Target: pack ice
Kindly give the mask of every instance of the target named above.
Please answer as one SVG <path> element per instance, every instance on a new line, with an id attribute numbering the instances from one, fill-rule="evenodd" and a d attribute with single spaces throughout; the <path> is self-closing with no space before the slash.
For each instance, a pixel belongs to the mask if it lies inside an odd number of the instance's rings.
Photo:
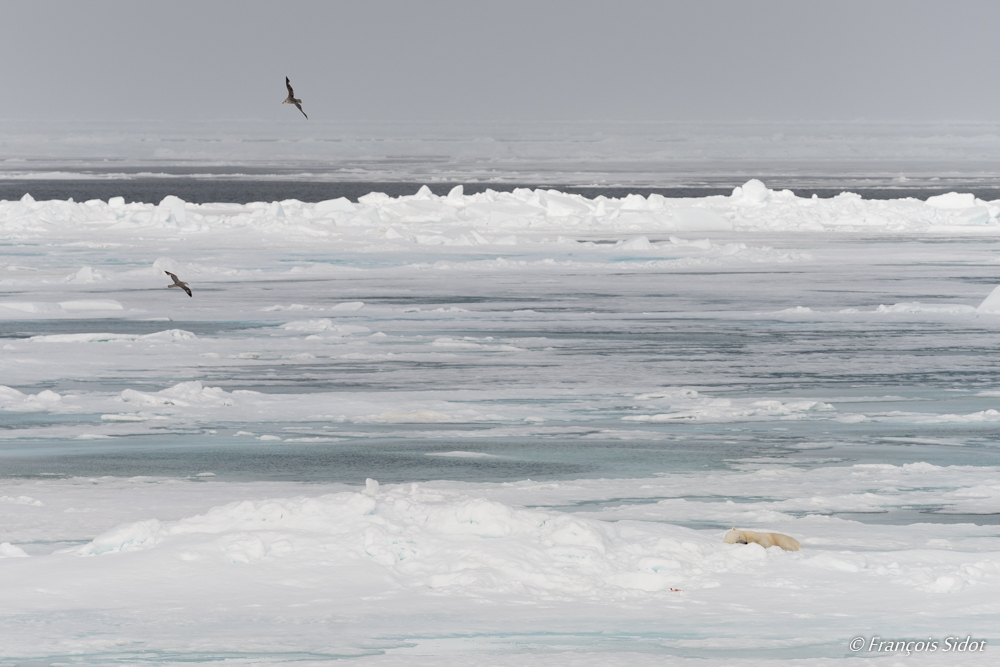
<path id="1" fill-rule="evenodd" d="M 830 199 L 797 196 L 751 180 L 726 196 L 680 199 L 633 195 L 618 199 L 538 189 L 438 196 L 423 187 L 413 196 L 196 205 L 171 196 L 158 203 L 5 200 L 0 207 L 0 662 L 14 664 L 318 664 L 348 658 L 374 665 L 687 665 L 716 659 L 751 664 L 884 663 L 885 652 L 852 651 L 850 641 L 967 638 L 998 642 L 1000 478 L 994 435 L 1000 416 L 999 204 L 961 193 L 875 202 L 847 192 Z M 722 542 L 730 527 L 792 535 L 801 552 Z M 956 656 L 939 650 L 905 657 L 915 664 L 987 664 L 990 650 Z M 166 270 L 191 283 L 193 299 L 167 288 Z"/>

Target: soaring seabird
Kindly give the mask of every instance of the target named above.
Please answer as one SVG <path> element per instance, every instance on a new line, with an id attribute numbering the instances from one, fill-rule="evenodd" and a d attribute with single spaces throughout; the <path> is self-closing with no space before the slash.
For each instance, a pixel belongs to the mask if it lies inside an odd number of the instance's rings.
<path id="1" fill-rule="evenodd" d="M 288 97 L 281 103 L 286 104 L 293 104 L 302 112 L 304 116 L 308 119 L 308 117 L 302 109 L 301 104 L 301 100 L 294 97 L 293 89 L 287 76 L 286 77 L 286 86 L 288 93 Z"/>
<path id="2" fill-rule="evenodd" d="M 179 280 L 179 279 L 176 275 L 168 271 L 165 271 L 166 274 L 171 277 L 175 284 L 168 285 L 168 288 L 178 287 L 182 289 L 186 292 L 189 297 L 193 297 L 191 289 L 188 287 L 188 283 Z"/>

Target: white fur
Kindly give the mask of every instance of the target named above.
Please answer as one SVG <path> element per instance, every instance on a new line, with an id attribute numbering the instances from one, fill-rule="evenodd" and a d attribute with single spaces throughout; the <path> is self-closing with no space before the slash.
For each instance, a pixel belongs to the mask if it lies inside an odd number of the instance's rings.
<path id="1" fill-rule="evenodd" d="M 789 551 L 798 551 L 801 547 L 799 542 L 790 536 L 779 533 L 738 530 L 735 527 L 726 533 L 723 541 L 732 545 L 737 543 L 744 544 L 755 543 L 767 548 L 773 546 L 778 546 L 784 550 Z"/>

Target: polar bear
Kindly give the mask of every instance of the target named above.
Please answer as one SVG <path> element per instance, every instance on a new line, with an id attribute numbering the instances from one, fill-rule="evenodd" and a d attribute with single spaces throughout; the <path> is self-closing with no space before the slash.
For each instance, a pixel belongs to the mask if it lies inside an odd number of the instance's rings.
<path id="1" fill-rule="evenodd" d="M 778 546 L 784 550 L 789 551 L 796 551 L 800 550 L 800 543 L 790 536 L 779 533 L 746 531 L 747 530 L 738 530 L 734 527 L 724 536 L 724 542 L 730 544 L 734 544 L 738 543 L 743 544 L 755 543 L 760 545 L 765 548 L 773 546 Z"/>

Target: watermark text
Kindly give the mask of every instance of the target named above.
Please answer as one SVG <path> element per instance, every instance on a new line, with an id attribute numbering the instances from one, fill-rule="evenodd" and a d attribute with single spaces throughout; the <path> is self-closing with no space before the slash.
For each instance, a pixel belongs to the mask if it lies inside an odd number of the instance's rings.
<path id="1" fill-rule="evenodd" d="M 965 653 L 985 651 L 987 643 L 985 639 L 975 639 L 970 636 L 962 637 L 954 637 L 950 636 L 939 639 L 930 638 L 918 640 L 899 640 L 885 639 L 876 635 L 869 638 L 858 636 L 849 643 L 850 651 L 870 653 L 878 652 L 887 653 L 925 653 L 936 652 L 940 653 L 957 652 Z"/>

